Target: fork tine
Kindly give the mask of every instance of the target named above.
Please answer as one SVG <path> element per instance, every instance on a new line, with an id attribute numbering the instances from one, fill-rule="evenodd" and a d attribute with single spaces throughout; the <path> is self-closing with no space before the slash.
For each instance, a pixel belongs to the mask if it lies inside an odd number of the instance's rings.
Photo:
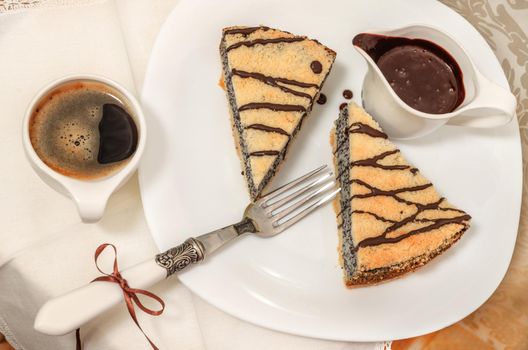
<path id="1" fill-rule="evenodd" d="M 269 200 L 274 198 L 288 190 L 310 178 L 315 175 L 319 173 L 324 169 L 327 168 L 327 165 L 323 165 L 301 177 L 294 180 L 282 186 L 267 194 L 259 199 L 260 204 L 267 202 Z"/>
<path id="2" fill-rule="evenodd" d="M 319 197 L 323 193 L 325 193 L 329 189 L 335 185 L 334 179 L 332 177 L 331 180 L 324 182 L 320 184 L 315 188 L 316 190 L 309 194 L 309 195 L 274 215 L 272 217 L 276 224 L 281 219 L 292 213 L 303 206 L 308 203 L 313 199 Z"/>
<path id="3" fill-rule="evenodd" d="M 274 210 L 281 207 L 287 203 L 291 203 L 295 199 L 305 194 L 318 185 L 329 178 L 333 178 L 331 171 L 327 170 L 326 172 L 319 173 L 318 176 L 314 176 L 314 180 L 301 187 L 292 193 L 281 199 L 269 205 L 265 203 L 262 207 L 266 209 L 266 211 L 270 213 Z"/>
<path id="4" fill-rule="evenodd" d="M 312 212 L 316 209 L 330 201 L 335 197 L 340 190 L 339 188 L 333 191 L 304 209 L 295 216 L 282 223 L 275 227 L 278 232 L 281 232 L 296 223 L 303 218 Z"/>

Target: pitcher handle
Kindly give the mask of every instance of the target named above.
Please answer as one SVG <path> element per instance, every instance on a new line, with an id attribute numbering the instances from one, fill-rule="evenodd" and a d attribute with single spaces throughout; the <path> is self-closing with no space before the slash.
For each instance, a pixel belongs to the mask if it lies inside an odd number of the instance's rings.
<path id="1" fill-rule="evenodd" d="M 448 125 L 454 125 L 481 128 L 490 128 L 504 125 L 510 122 L 515 114 L 516 102 L 515 96 L 508 90 L 501 87 L 484 77 L 479 71 L 476 72 L 477 84 L 476 98 L 467 106 L 460 109 L 459 114 L 448 121 Z"/>

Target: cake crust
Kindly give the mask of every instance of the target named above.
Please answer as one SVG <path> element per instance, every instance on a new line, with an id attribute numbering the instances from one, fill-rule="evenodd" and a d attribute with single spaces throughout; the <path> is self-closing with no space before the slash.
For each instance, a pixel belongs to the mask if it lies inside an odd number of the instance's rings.
<path id="1" fill-rule="evenodd" d="M 448 240 L 431 253 L 412 258 L 402 263 L 382 268 L 378 268 L 370 271 L 367 273 L 359 273 L 352 279 L 344 278 L 345 285 L 349 288 L 359 287 L 365 285 L 374 285 L 393 279 L 400 277 L 407 273 L 412 272 L 423 266 L 444 252 L 459 240 L 468 228 L 467 226 L 458 232 L 449 240 Z"/>

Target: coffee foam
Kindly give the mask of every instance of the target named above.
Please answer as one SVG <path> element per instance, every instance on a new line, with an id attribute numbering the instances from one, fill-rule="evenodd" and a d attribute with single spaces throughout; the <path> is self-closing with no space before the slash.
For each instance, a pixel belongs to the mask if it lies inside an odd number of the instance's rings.
<path id="1" fill-rule="evenodd" d="M 77 81 L 67 83 L 56 88 L 40 100 L 31 117 L 29 129 L 31 142 L 39 158 L 51 168 L 64 175 L 86 180 L 95 179 L 107 176 L 115 172 L 124 166 L 130 158 L 118 162 L 107 164 L 98 163 L 97 158 L 99 147 L 99 133 L 98 126 L 102 116 L 102 106 L 107 103 L 113 103 L 122 107 L 134 118 L 130 108 L 123 102 L 127 100 L 116 90 L 104 84 L 90 81 Z"/>

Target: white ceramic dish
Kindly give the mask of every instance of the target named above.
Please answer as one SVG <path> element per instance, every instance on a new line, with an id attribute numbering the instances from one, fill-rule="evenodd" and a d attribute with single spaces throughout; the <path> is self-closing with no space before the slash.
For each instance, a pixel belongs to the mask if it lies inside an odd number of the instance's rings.
<path id="1" fill-rule="evenodd" d="M 438 114 L 425 113 L 412 108 L 399 98 L 385 78 L 380 69 L 370 55 L 359 46 L 355 46 L 358 51 L 365 59 L 369 68 L 363 83 L 362 97 L 364 106 L 376 119 L 391 138 L 396 139 L 411 139 L 424 136 L 436 130 L 447 123 L 451 125 L 484 128 L 495 128 L 509 123 L 515 115 L 516 99 L 509 89 L 505 89 L 486 78 L 477 70 L 472 61 L 454 38 L 447 35 L 443 30 L 427 25 L 419 25 L 415 24 L 386 31 L 376 31 L 366 30 L 366 32 L 375 34 L 415 39 L 417 38 L 431 41 L 448 51 L 459 65 L 462 73 L 465 96 L 460 106 L 450 113 Z M 385 103 L 378 103 L 381 99 Z"/>
<path id="2" fill-rule="evenodd" d="M 246 237 L 200 266 L 180 275 L 181 281 L 197 294 L 215 306 L 241 319 L 276 330 L 320 338 L 354 341 L 374 341 L 411 337 L 437 330 L 461 319 L 479 307 L 494 291 L 502 279 L 510 261 L 516 237 L 521 199 L 521 152 L 517 121 L 504 127 L 484 130 L 447 126 L 424 138 L 397 143 L 409 160 L 419 167 L 451 202 L 468 211 L 473 217 L 472 227 L 457 245 L 418 272 L 379 286 L 347 290 L 343 285 L 336 252 L 337 240 L 334 214 L 330 206 L 323 208 L 283 234 L 268 240 Z M 165 23 L 154 49 L 145 81 L 142 99 L 148 122 L 150 137 L 140 170 L 140 187 L 146 215 L 152 234 L 160 249 L 165 250 L 187 238 L 239 220 L 248 197 L 233 143 L 225 94 L 217 85 L 221 70 L 218 48 L 222 27 L 233 25 L 268 25 L 316 38 L 338 52 L 336 64 L 323 90 L 328 97 L 327 104 L 316 107 L 304 126 L 275 184 L 279 184 L 323 163 L 331 164 L 331 149 L 327 139 L 345 88 L 352 89 L 359 103 L 361 86 L 367 66 L 350 42 L 355 34 L 373 26 L 393 28 L 420 22 L 442 28 L 458 38 L 485 77 L 506 88 L 507 83 L 499 63 L 481 36 L 462 17 L 435 1 L 403 1 L 341 0 L 337 1 L 293 0 L 247 1 L 183 0 Z"/>

